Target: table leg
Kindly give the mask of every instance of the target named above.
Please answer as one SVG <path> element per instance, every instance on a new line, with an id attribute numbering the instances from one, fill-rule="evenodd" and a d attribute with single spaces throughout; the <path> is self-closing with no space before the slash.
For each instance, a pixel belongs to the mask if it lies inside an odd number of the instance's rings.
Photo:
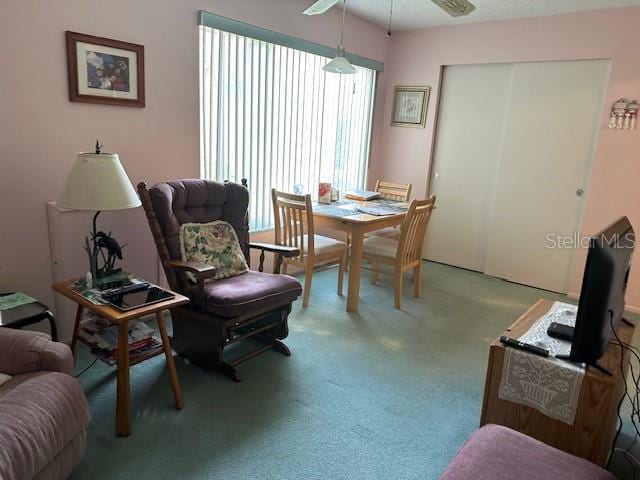
<path id="1" fill-rule="evenodd" d="M 116 418 L 116 435 L 125 437 L 131 435 L 131 403 L 129 366 L 130 368 L 128 345 L 128 322 L 124 322 L 118 325 L 117 365 L 117 395 Z"/>
<path id="2" fill-rule="evenodd" d="M 349 266 L 349 277 L 347 303 L 347 312 L 357 312 L 358 308 L 361 270 L 363 243 L 363 232 L 360 226 L 354 224 L 351 234 L 351 248 Z"/>
<path id="3" fill-rule="evenodd" d="M 78 304 L 76 312 L 76 315 L 74 327 L 71 344 L 71 349 L 75 358 L 75 349 L 77 342 L 80 323 L 82 319 L 84 311 L 84 307 L 82 305 Z"/>
<path id="4" fill-rule="evenodd" d="M 166 361 L 172 387 L 176 408 L 180 411 L 183 407 L 183 402 L 181 389 L 174 361 L 173 354 L 166 328 L 164 318 L 161 312 L 156 312 L 157 323 L 161 334 Z"/>

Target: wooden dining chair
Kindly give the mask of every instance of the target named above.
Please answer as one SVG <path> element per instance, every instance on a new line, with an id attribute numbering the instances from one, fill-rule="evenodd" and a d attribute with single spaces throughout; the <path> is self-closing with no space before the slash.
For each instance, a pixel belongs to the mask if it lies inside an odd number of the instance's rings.
<path id="1" fill-rule="evenodd" d="M 396 309 L 401 309 L 402 284 L 403 272 L 413 268 L 414 297 L 419 298 L 421 286 L 422 249 L 427 226 L 430 216 L 435 205 L 436 196 L 432 195 L 427 200 L 413 200 L 400 228 L 400 237 L 398 241 L 389 238 L 373 236 L 365 238 L 363 248 L 363 258 L 373 265 L 372 285 L 376 283 L 379 277 L 380 265 L 385 264 L 393 266 L 395 270 L 395 305 Z"/>
<path id="2" fill-rule="evenodd" d="M 384 181 L 377 179 L 375 186 L 374 191 L 380 194 L 381 197 L 386 199 L 398 201 L 408 201 L 410 197 L 412 188 L 412 184 L 400 184 Z"/>
<path id="3" fill-rule="evenodd" d="M 412 184 L 399 184 L 390 182 L 382 181 L 379 178 L 376 182 L 374 190 L 380 194 L 381 198 L 397 201 L 408 201 L 410 197 L 412 188 Z M 398 240 L 400 236 L 400 229 L 396 226 L 392 227 L 387 227 L 370 233 L 369 236 L 378 236 Z"/>
<path id="4" fill-rule="evenodd" d="M 396 201 L 408 201 L 410 197 L 412 188 L 412 184 L 400 184 L 384 181 L 377 179 L 374 189 L 375 192 L 379 193 L 381 198 Z M 400 231 L 398 227 L 394 226 L 395 227 L 387 227 L 367 234 L 367 236 L 378 236 L 395 239 L 395 240 L 399 239 Z M 347 242 L 349 246 L 351 244 L 351 240 L 349 236 L 347 236 Z"/>
<path id="5" fill-rule="evenodd" d="M 312 205 L 310 195 L 300 195 L 282 192 L 272 188 L 272 198 L 275 221 L 275 244 L 298 248 L 300 252 L 298 256 L 284 259 L 284 268 L 291 265 L 301 268 L 305 271 L 305 278 L 303 290 L 303 308 L 308 306 L 314 269 L 316 265 L 338 260 L 339 265 L 337 293 L 342 296 L 344 274 L 347 256 L 347 244 L 335 239 L 315 234 L 314 227 Z"/>

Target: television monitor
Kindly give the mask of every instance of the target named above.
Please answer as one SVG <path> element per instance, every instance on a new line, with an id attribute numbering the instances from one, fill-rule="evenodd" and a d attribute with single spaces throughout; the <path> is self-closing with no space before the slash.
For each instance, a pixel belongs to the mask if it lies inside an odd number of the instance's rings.
<path id="1" fill-rule="evenodd" d="M 613 336 L 612 328 L 617 328 L 623 319 L 625 304 L 625 293 L 630 273 L 631 259 L 635 244 L 635 233 L 627 217 L 623 217 L 597 234 L 590 238 L 588 251 L 569 359 L 571 361 L 596 366 L 596 362 L 604 353 L 608 343 Z"/>

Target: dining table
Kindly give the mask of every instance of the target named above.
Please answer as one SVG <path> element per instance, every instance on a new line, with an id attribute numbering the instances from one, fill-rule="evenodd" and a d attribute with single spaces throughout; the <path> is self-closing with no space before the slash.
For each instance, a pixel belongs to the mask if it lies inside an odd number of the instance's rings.
<path id="1" fill-rule="evenodd" d="M 350 238 L 349 273 L 346 312 L 358 312 L 364 237 L 368 234 L 388 227 L 399 226 L 402 222 L 409 207 L 409 202 L 395 201 L 381 198 L 365 201 L 353 200 L 345 198 L 327 204 L 314 202 L 313 207 L 313 213 L 314 227 L 329 228 L 347 233 Z M 375 215 L 359 211 L 361 207 L 367 208 L 378 207 L 391 213 L 383 215 Z"/>

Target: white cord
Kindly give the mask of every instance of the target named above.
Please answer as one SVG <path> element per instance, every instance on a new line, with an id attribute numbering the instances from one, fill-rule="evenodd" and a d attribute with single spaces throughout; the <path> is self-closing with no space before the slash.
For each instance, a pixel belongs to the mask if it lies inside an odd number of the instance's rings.
<path id="1" fill-rule="evenodd" d="M 346 12 L 346 0 L 343 0 L 343 7 L 342 24 L 341 28 L 340 45 L 343 49 L 344 47 L 344 31 Z"/>

